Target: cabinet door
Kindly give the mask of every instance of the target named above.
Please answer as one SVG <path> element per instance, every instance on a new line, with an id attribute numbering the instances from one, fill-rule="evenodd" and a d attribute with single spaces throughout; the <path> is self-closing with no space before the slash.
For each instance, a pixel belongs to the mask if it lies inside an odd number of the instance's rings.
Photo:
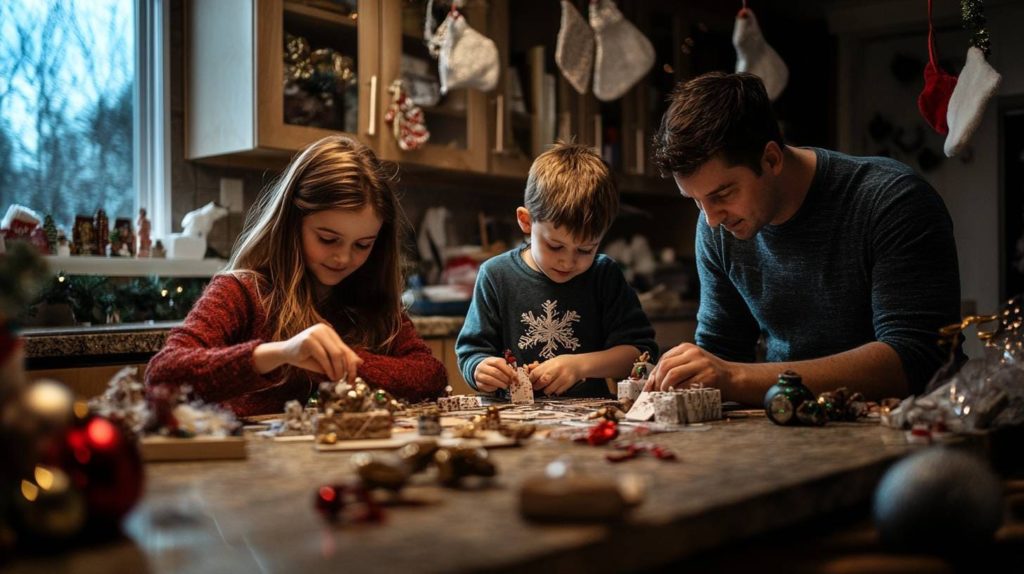
<path id="1" fill-rule="evenodd" d="M 380 33 L 381 81 L 378 96 L 378 108 L 382 117 L 392 99 L 389 88 L 395 80 L 401 79 L 424 113 L 425 124 L 430 133 L 430 140 L 420 149 L 404 151 L 400 148 L 392 127 L 381 122 L 377 146 L 382 157 L 393 161 L 445 168 L 483 172 L 487 169 L 487 141 L 486 94 L 474 89 L 452 90 L 441 96 L 437 60 L 430 55 L 424 40 L 424 26 L 427 4 L 425 0 L 382 0 Z M 468 25 L 486 35 L 488 4 L 483 0 L 469 0 L 462 11 Z M 449 6 L 448 2 L 435 2 L 435 21 L 440 25 Z"/>
<path id="2" fill-rule="evenodd" d="M 378 42 L 379 8 L 378 0 L 343 0 L 329 3 L 300 0 L 192 0 L 188 18 L 187 158 L 234 163 L 264 163 L 275 158 L 282 162 L 309 143 L 328 135 L 345 131 L 372 145 L 375 141 L 371 99 L 379 75 Z M 307 53 L 288 49 L 287 42 L 308 47 Z"/>
<path id="3" fill-rule="evenodd" d="M 498 47 L 504 73 L 497 89 L 488 101 L 490 168 L 494 174 L 525 177 L 533 159 L 557 140 L 582 141 L 578 106 L 586 100 L 574 91 L 558 70 L 554 62 L 554 48 L 560 21 L 559 3 L 536 0 L 491 0 L 490 33 Z"/>

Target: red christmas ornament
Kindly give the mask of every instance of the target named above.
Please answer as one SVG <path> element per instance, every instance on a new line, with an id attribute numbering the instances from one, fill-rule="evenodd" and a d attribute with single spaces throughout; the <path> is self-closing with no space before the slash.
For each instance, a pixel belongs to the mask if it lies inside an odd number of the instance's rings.
<path id="1" fill-rule="evenodd" d="M 323 515 L 325 519 L 331 522 L 338 522 L 346 513 L 351 521 L 360 523 L 369 522 L 381 522 L 383 518 L 383 511 L 379 504 L 373 499 L 372 492 L 360 485 L 353 485 L 336 484 L 332 485 L 324 485 L 318 488 L 314 500 L 314 505 L 317 511 Z M 353 512 L 345 512 L 347 508 Z"/>
<path id="2" fill-rule="evenodd" d="M 606 444 L 618 436 L 618 427 L 616 422 L 605 420 L 592 427 L 588 430 L 587 441 L 590 445 L 596 446 Z"/>
<path id="3" fill-rule="evenodd" d="M 101 416 L 91 416 L 70 425 L 50 456 L 50 463 L 64 470 L 70 478 L 72 483 L 85 497 L 88 520 L 91 524 L 103 527 L 114 527 L 128 513 L 141 497 L 144 477 L 141 459 L 137 446 L 118 425 Z"/>
<path id="4" fill-rule="evenodd" d="M 325 485 L 318 488 L 314 501 L 315 507 L 328 521 L 336 521 L 344 507 L 344 486 L 338 485 Z"/>

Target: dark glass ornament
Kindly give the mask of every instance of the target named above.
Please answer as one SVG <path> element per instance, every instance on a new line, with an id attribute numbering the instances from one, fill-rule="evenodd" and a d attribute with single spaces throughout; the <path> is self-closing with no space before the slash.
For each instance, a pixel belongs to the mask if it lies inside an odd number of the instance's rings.
<path id="1" fill-rule="evenodd" d="M 764 406 L 766 414 L 771 421 L 780 425 L 794 425 L 800 423 L 796 416 L 798 407 L 805 401 L 815 401 L 814 397 L 810 390 L 802 383 L 802 376 L 792 371 L 785 371 L 779 375 L 777 383 L 768 390 L 764 399 Z"/>

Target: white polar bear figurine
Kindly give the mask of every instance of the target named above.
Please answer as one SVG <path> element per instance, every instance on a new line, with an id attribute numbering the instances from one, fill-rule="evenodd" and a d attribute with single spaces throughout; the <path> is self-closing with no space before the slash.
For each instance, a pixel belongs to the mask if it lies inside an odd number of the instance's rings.
<path id="1" fill-rule="evenodd" d="M 186 259 L 203 259 L 206 251 L 207 237 L 215 222 L 228 214 L 227 208 L 219 205 L 214 202 L 210 202 L 202 207 L 186 214 L 182 220 L 183 233 L 169 234 L 167 241 L 167 254 L 169 258 Z"/>

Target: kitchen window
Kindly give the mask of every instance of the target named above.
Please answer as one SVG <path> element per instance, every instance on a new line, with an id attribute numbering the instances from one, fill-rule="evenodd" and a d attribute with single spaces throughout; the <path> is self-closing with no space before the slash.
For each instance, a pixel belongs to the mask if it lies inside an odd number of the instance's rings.
<path id="1" fill-rule="evenodd" d="M 154 237 L 170 231 L 170 208 L 167 134 L 168 118 L 167 105 L 166 26 L 169 0 L 5 0 L 0 3 L 0 210 L 16 202 L 44 215 L 52 215 L 56 224 L 65 230 L 70 239 L 75 215 L 92 215 L 104 208 L 111 224 L 118 218 L 130 218 L 134 225 L 140 206 L 147 209 Z"/>

